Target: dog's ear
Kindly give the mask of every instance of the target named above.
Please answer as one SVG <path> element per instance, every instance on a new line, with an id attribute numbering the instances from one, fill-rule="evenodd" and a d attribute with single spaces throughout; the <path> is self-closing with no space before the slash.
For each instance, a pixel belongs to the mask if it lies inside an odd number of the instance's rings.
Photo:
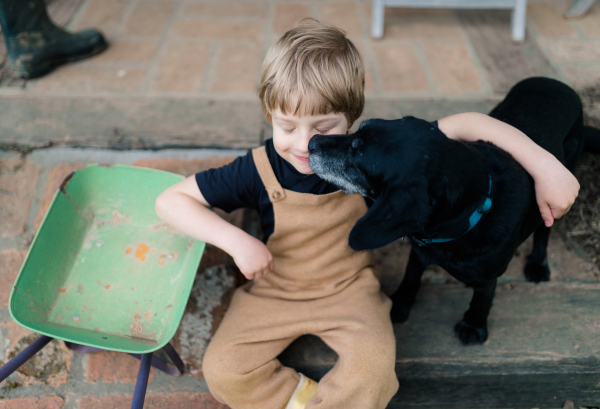
<path id="1" fill-rule="evenodd" d="M 382 247 L 404 236 L 424 230 L 431 208 L 427 191 L 427 183 L 423 180 L 406 185 L 394 185 L 388 186 L 363 217 L 357 221 L 349 236 L 349 244 L 352 249 L 357 251 L 368 250 Z"/>

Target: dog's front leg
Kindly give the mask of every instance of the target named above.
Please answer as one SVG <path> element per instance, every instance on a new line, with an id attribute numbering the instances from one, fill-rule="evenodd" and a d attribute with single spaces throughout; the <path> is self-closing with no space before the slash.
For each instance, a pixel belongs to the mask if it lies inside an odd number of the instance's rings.
<path id="1" fill-rule="evenodd" d="M 527 280 L 531 282 L 538 283 L 542 281 L 550 281 L 550 272 L 547 260 L 547 248 L 551 229 L 542 224 L 534 231 L 533 248 L 531 254 L 527 256 L 528 261 L 524 269 L 524 272 Z"/>
<path id="2" fill-rule="evenodd" d="M 391 297 L 393 304 L 390 315 L 393 323 L 401 323 L 407 320 L 410 309 L 414 303 L 421 284 L 421 278 L 427 265 L 423 262 L 420 256 L 415 252 L 413 246 L 411 249 L 409 259 L 403 280 L 397 291 Z"/>
<path id="3" fill-rule="evenodd" d="M 487 323 L 487 318 L 491 308 L 496 286 L 496 278 L 485 283 L 474 286 L 474 293 L 469 308 L 465 313 L 462 321 L 456 324 L 454 330 L 464 345 L 481 343 L 485 342 L 488 336 Z"/>

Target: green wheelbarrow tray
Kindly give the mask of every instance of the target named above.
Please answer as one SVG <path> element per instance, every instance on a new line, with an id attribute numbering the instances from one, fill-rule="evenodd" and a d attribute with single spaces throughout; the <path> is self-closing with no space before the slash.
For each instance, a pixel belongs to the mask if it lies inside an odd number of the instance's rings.
<path id="1" fill-rule="evenodd" d="M 57 192 L 28 252 L 10 295 L 9 310 L 12 317 L 21 326 L 47 336 L 90 347 L 139 354 L 149 353 L 164 347 L 173 336 L 182 318 L 205 244 L 175 231 L 157 217 L 154 206 L 157 196 L 168 187 L 182 180 L 182 176 L 166 172 L 123 165 L 106 166 L 90 165 L 67 178 Z"/>

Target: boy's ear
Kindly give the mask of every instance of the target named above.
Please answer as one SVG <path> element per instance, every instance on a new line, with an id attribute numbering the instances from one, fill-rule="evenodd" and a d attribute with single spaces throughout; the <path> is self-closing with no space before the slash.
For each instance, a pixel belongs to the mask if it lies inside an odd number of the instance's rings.
<path id="1" fill-rule="evenodd" d="M 349 246 L 356 251 L 369 250 L 382 247 L 400 238 L 423 230 L 427 222 L 430 211 L 429 197 L 427 191 L 427 185 L 425 181 L 409 185 L 393 185 L 388 187 L 380 196 L 361 219 L 359 219 L 351 231 L 349 238 Z"/>

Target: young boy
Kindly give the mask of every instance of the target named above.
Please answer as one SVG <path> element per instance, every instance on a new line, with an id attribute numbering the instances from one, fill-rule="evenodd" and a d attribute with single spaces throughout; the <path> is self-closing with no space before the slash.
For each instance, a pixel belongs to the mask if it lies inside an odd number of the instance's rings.
<path id="1" fill-rule="evenodd" d="M 251 281 L 236 290 L 229 309 L 206 352 L 203 363 L 204 376 L 214 397 L 232 408 L 282 409 L 303 408 L 384 409 L 399 387 L 395 373 L 395 339 L 389 317 L 390 301 L 380 290 L 370 253 L 352 253 L 346 244 L 353 224 L 368 210 L 365 201 L 360 195 L 346 195 L 336 187 L 318 178 L 308 166 L 308 142 L 314 134 L 346 134 L 364 107 L 364 71 L 358 51 L 341 30 L 306 19 L 302 24 L 287 32 L 269 51 L 264 61 L 259 92 L 265 114 L 273 126 L 273 139 L 223 168 L 202 172 L 171 187 L 160 195 L 156 203 L 157 215 L 180 231 L 221 248 L 230 254 L 241 271 Z M 560 163 L 514 128 L 481 114 L 461 114 L 439 120 L 438 126 L 450 137 L 462 140 L 486 139 L 512 153 L 534 177 L 538 194 L 549 222 L 567 210 L 577 193 L 578 183 Z M 323 339 L 340 356 L 334 367 L 318 384 L 279 362 L 276 357 L 295 339 L 303 334 L 314 334 Z M 206 207 L 213 206 L 229 211 L 242 207 L 250 207 L 259 210 L 264 237 L 261 242 L 217 216 Z M 560 199 L 549 202 L 544 199 L 556 196 L 561 191 Z"/>

